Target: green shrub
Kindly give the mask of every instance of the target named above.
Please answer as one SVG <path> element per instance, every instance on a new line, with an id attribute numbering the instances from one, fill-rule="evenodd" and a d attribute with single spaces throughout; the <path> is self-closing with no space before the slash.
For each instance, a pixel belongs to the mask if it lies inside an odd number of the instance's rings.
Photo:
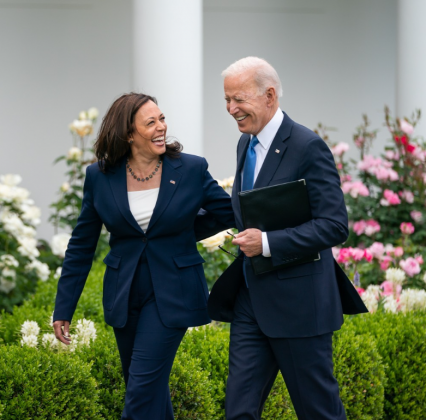
<path id="1" fill-rule="evenodd" d="M 264 410 L 262 414 L 262 420 L 298 420 L 294 409 L 286 386 L 283 378 L 280 372 L 279 372 L 274 384 L 268 397 L 265 403 Z"/>
<path id="2" fill-rule="evenodd" d="M 109 420 L 115 420 L 120 418 L 124 405 L 125 387 L 120 359 L 114 335 L 112 328 L 102 330 L 98 331 L 97 340 L 89 347 L 84 347 L 76 351 L 76 355 L 84 361 L 92 364 L 91 372 L 93 377 L 97 383 L 99 398 L 100 412 L 103 418 Z"/>
<path id="3" fill-rule="evenodd" d="M 377 349 L 374 338 L 367 334 L 362 336 L 355 335 L 353 326 L 349 323 L 344 325 L 342 329 L 334 334 L 333 344 L 334 366 L 334 374 L 339 384 L 340 394 L 348 419 L 353 420 L 376 420 L 381 419 L 383 414 L 384 394 L 384 387 L 386 380 L 382 359 Z"/>
<path id="4" fill-rule="evenodd" d="M 414 311 L 406 314 L 400 313 L 396 314 L 379 312 L 373 315 L 364 315 L 355 317 L 350 320 L 356 333 L 360 335 L 368 333 L 375 337 L 378 350 L 382 357 L 386 368 L 385 372 L 388 380 L 385 389 L 384 420 L 412 420 L 417 419 L 422 420 L 426 418 L 426 389 L 424 385 L 426 376 L 426 312 Z"/>
<path id="5" fill-rule="evenodd" d="M 189 420 L 193 419 L 200 420 L 219 420 L 224 418 L 218 414 L 219 408 L 217 403 L 214 399 L 214 388 L 209 378 L 208 372 L 202 370 L 200 360 L 193 357 L 189 354 L 179 350 L 173 366 L 169 382 L 175 418 L 177 420 Z"/>
<path id="6" fill-rule="evenodd" d="M 90 365 L 82 361 L 77 357 L 72 357 L 68 354 L 55 354 L 37 349 L 15 346 L 0 346 L 0 400 L 3 405 L 2 420 L 59 419 L 63 420 L 78 419 L 100 419 L 98 401 L 98 392 L 96 388 L 96 381 L 91 376 Z"/>

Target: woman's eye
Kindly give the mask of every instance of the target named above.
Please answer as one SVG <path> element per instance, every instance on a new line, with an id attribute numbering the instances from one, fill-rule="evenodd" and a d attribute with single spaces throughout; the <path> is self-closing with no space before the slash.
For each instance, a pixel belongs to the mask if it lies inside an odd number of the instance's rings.
<path id="1" fill-rule="evenodd" d="M 165 117 L 161 117 L 160 120 L 163 121 L 165 120 Z"/>

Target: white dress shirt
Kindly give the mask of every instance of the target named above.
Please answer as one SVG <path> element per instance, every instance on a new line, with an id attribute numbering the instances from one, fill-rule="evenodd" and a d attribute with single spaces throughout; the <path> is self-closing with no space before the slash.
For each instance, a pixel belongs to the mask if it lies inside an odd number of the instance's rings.
<path id="1" fill-rule="evenodd" d="M 279 107 L 275 114 L 265 127 L 263 129 L 256 137 L 258 138 L 259 142 L 255 147 L 256 155 L 256 162 L 254 174 L 254 182 L 255 182 L 271 145 L 274 138 L 275 138 L 276 134 L 282 123 L 284 116 L 282 111 Z M 262 255 L 265 257 L 271 257 L 271 253 L 270 251 L 269 244 L 266 232 L 262 232 Z M 242 168 L 241 175 L 241 180 L 242 182 L 243 172 L 244 168 Z M 251 139 L 253 136 L 251 134 Z"/>

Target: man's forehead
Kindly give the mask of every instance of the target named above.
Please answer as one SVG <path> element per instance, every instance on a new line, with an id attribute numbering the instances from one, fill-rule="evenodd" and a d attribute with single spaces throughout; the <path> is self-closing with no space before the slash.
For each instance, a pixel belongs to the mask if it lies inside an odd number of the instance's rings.
<path id="1" fill-rule="evenodd" d="M 224 82 L 224 86 L 225 94 L 235 96 L 252 96 L 255 91 L 257 90 L 256 85 L 254 78 L 247 74 L 241 74 L 243 75 L 238 75 L 225 78 Z"/>

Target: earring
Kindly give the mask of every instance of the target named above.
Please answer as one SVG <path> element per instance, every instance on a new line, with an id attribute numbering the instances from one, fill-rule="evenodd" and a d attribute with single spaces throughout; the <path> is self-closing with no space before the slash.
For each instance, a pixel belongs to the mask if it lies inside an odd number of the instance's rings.
<path id="1" fill-rule="evenodd" d="M 133 142 L 133 139 L 131 139 L 128 141 L 130 145 L 133 144 L 134 140 Z"/>

